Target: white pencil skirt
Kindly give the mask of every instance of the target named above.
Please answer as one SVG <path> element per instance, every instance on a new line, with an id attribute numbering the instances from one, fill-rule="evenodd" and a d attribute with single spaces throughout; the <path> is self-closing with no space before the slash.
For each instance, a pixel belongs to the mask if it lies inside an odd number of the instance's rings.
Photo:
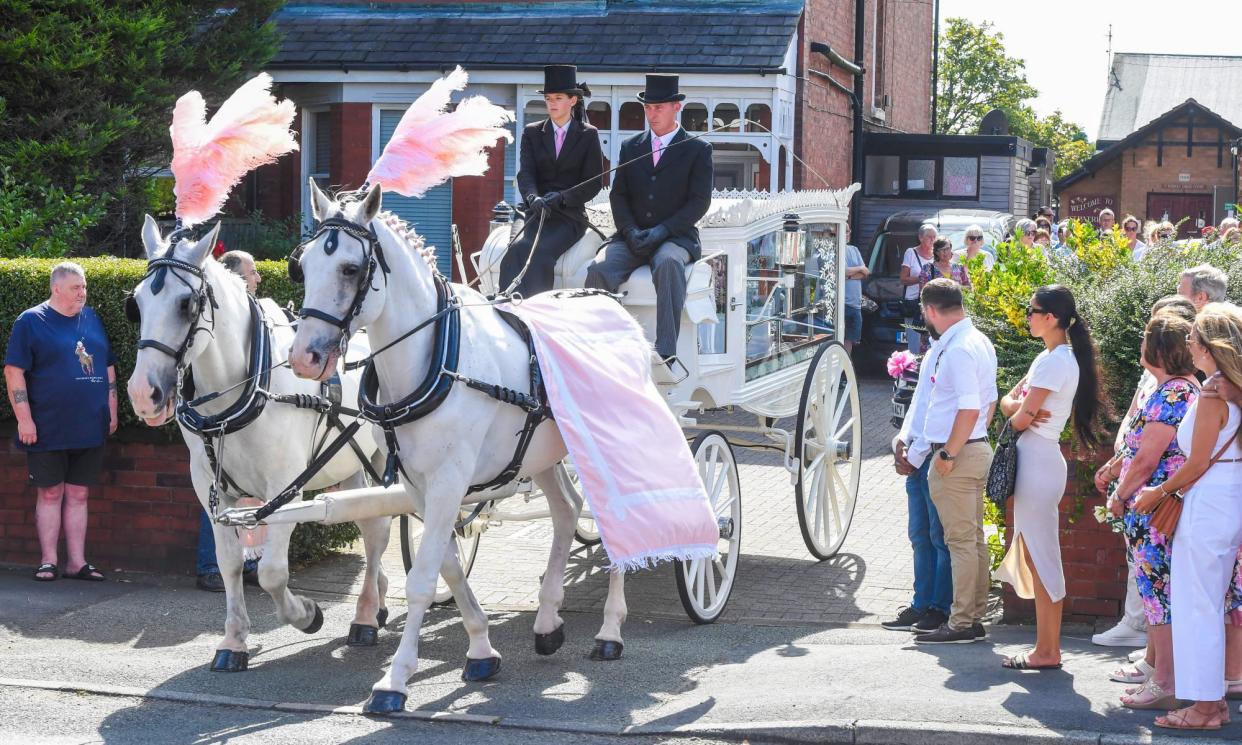
<path id="1" fill-rule="evenodd" d="M 1034 599 L 1036 583 L 1025 560 L 1028 554 L 1046 591 L 1054 603 L 1065 597 L 1065 585 L 1059 541 L 1059 504 L 1065 492 L 1067 468 L 1059 443 L 1027 431 L 1017 442 L 1018 457 L 1017 479 L 1013 497 L 1014 533 L 1010 547 L 995 576 L 998 580 L 1010 583 L 1019 597 Z"/>

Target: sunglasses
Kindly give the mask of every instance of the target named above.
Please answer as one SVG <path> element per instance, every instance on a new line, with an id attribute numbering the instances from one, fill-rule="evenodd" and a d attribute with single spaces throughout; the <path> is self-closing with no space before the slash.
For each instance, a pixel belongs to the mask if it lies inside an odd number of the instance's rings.
<path id="1" fill-rule="evenodd" d="M 1136 232 L 1139 230 L 1138 226 L 1127 225 L 1122 227 L 1125 232 Z"/>
<path id="2" fill-rule="evenodd" d="M 1049 312 L 1044 309 L 1032 305 L 1027 307 L 1025 314 L 1027 318 L 1028 318 L 1035 314 L 1045 314 Z"/>
<path id="3" fill-rule="evenodd" d="M 983 240 L 983 235 L 965 235 L 966 240 L 972 241 L 977 240 Z"/>

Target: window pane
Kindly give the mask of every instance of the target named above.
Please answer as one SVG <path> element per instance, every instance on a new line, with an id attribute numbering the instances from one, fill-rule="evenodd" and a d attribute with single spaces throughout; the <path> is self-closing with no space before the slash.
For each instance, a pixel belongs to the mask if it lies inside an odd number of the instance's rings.
<path id="1" fill-rule="evenodd" d="M 622 130 L 637 131 L 645 129 L 645 117 L 643 107 L 641 103 L 634 101 L 630 101 L 622 104 L 619 114 L 619 127 Z"/>
<path id="2" fill-rule="evenodd" d="M 945 157 L 944 162 L 944 184 L 943 195 L 948 196 L 973 197 L 978 196 L 978 159 L 971 157 Z"/>
<path id="3" fill-rule="evenodd" d="M 935 160 L 915 160 L 911 159 L 907 163 L 907 174 L 906 191 L 935 191 L 936 187 L 935 178 Z"/>
<path id="4" fill-rule="evenodd" d="M 326 179 L 331 170 L 330 163 L 332 132 L 331 125 L 331 112 L 316 112 L 314 116 L 314 150 L 313 163 L 311 167 L 312 175 L 318 176 L 322 175 Z"/>
<path id="5" fill-rule="evenodd" d="M 598 129 L 603 130 L 612 130 L 611 115 L 611 108 L 609 103 L 601 101 L 595 101 L 588 104 L 586 113 L 589 122 Z"/>
<path id="6" fill-rule="evenodd" d="M 900 160 L 899 156 L 867 156 L 865 166 L 865 195 L 897 195 L 899 191 L 899 172 Z"/>
<path id="7" fill-rule="evenodd" d="M 548 116 L 546 105 L 543 100 L 532 100 L 527 102 L 524 108 L 524 121 L 528 124 L 538 120 L 546 119 Z"/>
<path id="8" fill-rule="evenodd" d="M 683 109 L 681 113 L 681 121 L 683 128 L 688 131 L 703 132 L 708 130 L 707 118 L 708 114 L 706 106 L 700 103 L 688 103 Z"/>
<path id="9" fill-rule="evenodd" d="M 717 105 L 713 115 L 714 120 L 713 127 L 721 127 L 720 131 L 739 131 L 740 123 L 736 123 L 740 118 L 740 112 L 737 105 L 730 103 Z"/>
<path id="10" fill-rule="evenodd" d="M 747 122 L 746 127 L 746 131 L 767 133 L 771 128 L 771 112 L 769 106 L 765 104 L 752 104 L 747 107 L 746 116 Z"/>
<path id="11" fill-rule="evenodd" d="M 715 298 L 716 324 L 704 323 L 698 325 L 698 344 L 700 354 L 723 354 L 727 351 L 726 336 L 728 316 L 728 291 L 727 270 L 728 258 L 725 253 L 719 253 L 706 260 L 713 273 L 713 287 Z"/>

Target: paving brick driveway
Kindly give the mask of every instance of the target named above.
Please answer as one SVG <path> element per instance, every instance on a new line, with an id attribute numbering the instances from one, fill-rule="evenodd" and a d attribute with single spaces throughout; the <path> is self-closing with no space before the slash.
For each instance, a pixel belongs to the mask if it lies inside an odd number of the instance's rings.
<path id="1" fill-rule="evenodd" d="M 777 452 L 768 450 L 738 450 L 744 525 L 742 554 L 737 582 L 721 622 L 776 622 L 875 623 L 909 600 L 912 579 L 910 547 L 906 538 L 904 479 L 893 472 L 888 446 L 894 431 L 889 422 L 890 382 L 876 378 L 861 381 L 864 461 L 859 500 L 853 522 L 839 555 L 820 563 L 807 552 L 799 532 L 792 484 Z M 552 533 L 549 520 L 493 526 L 483 537 L 470 582 L 487 610 L 523 611 L 536 609 L 539 579 L 545 567 Z M 627 599 L 630 621 L 644 617 L 684 617 L 671 565 L 627 576 Z M 575 546 L 567 570 L 565 609 L 573 611 L 602 610 L 607 585 L 602 548 Z M 352 594 L 361 570 L 360 549 L 295 573 L 293 585 L 309 590 Z M 393 583 L 389 595 L 402 598 L 404 573 L 396 521 L 392 541 L 385 557 L 385 568 Z M 712 422 L 753 423 L 755 417 L 742 413 L 712 412 L 701 419 L 709 428 Z"/>

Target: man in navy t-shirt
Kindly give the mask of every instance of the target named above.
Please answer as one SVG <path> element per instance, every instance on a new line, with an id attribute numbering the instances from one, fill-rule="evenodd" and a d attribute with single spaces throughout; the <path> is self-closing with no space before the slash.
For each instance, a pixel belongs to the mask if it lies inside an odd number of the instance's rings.
<path id="1" fill-rule="evenodd" d="M 14 323 L 8 345 L 4 370 L 9 399 L 18 421 L 17 446 L 27 452 L 30 481 L 37 487 L 36 524 L 43 558 L 33 577 L 42 582 L 58 578 L 58 540 L 63 525 L 67 554 L 63 577 L 97 581 L 105 579 L 101 572 L 84 558 L 88 487 L 97 482 L 103 459 L 105 439 L 117 428 L 117 399 L 115 360 L 100 319 L 86 304 L 87 291 L 84 270 L 73 262 L 61 262 L 51 272 L 51 299 L 22 313 Z"/>

